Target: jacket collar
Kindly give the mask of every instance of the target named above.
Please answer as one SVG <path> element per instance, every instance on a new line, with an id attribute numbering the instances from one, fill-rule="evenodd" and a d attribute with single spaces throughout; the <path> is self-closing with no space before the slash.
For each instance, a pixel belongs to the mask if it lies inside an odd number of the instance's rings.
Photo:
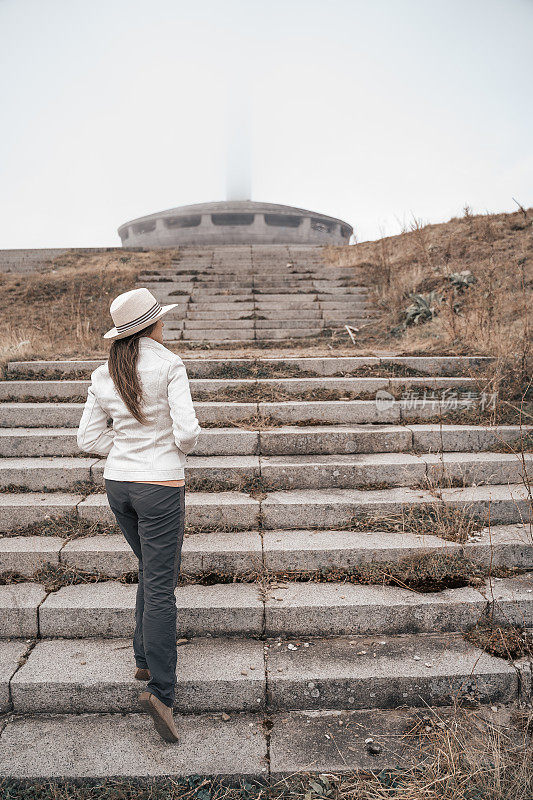
<path id="1" fill-rule="evenodd" d="M 168 352 L 168 348 L 167 348 L 162 344 L 147 336 L 144 336 L 139 339 L 140 346 L 147 347 L 157 350 L 164 350 Z"/>

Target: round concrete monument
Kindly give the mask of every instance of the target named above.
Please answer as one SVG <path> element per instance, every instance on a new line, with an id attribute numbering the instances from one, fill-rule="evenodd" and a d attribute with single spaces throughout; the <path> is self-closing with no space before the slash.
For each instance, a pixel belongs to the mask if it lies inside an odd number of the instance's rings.
<path id="1" fill-rule="evenodd" d="M 274 204 L 247 201 L 230 201 L 196 204 L 167 210 L 132 220 L 120 226 L 118 231 L 123 247 L 145 247 L 149 248 L 235 244 L 282 244 L 337 245 L 348 244 L 353 228 L 342 220 L 299 208 Z"/>

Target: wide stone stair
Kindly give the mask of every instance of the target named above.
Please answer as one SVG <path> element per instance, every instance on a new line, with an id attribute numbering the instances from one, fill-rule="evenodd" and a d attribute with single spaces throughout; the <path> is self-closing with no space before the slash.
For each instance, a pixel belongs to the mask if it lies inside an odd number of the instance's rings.
<path id="1" fill-rule="evenodd" d="M 91 372 L 101 361 L 11 362 L 0 386 L 0 632 L 0 777 L 85 777 L 213 774 L 274 778 L 297 771 L 372 770 L 399 766 L 414 756 L 406 733 L 427 707 L 447 708 L 456 702 L 489 707 L 531 699 L 531 664 L 525 659 L 507 660 L 490 655 L 463 636 L 481 620 L 533 628 L 531 501 L 527 486 L 533 454 L 517 455 L 518 442 L 533 430 L 513 425 L 487 426 L 456 422 L 479 402 L 475 373 L 483 358 L 352 357 L 184 358 L 202 431 L 196 451 L 188 457 L 187 529 L 183 547 L 182 580 L 176 589 L 178 653 L 176 710 L 183 741 L 175 748 L 155 739 L 150 721 L 138 713 L 131 640 L 135 599 L 135 559 L 113 522 L 103 489 L 103 460 L 78 453 L 75 437 Z M 479 580 L 427 590 L 387 584 L 382 575 L 405 560 L 455 557 L 483 573 Z M 373 568 L 379 576 L 373 581 L 350 581 L 350 572 Z M 368 748 L 369 737 L 380 745 L 375 755 Z"/>
<path id="2" fill-rule="evenodd" d="M 347 324 L 355 327 L 370 323 L 378 314 L 370 302 L 364 274 L 351 267 L 333 267 L 327 263 L 326 249 L 314 246 L 256 245 L 204 248 L 181 247 L 178 258 L 169 269 L 148 270 L 140 275 L 139 285 L 150 289 L 160 302 L 179 304 L 164 318 L 168 341 L 240 343 L 258 341 L 268 342 L 324 336 L 327 331 L 337 330 Z"/>

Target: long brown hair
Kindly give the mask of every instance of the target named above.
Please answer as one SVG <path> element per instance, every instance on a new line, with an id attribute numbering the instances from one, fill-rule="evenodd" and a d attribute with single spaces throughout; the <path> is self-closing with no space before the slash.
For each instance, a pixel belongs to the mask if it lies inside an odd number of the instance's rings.
<path id="1" fill-rule="evenodd" d="M 129 336 L 113 341 L 111 345 L 108 361 L 109 373 L 118 392 L 130 413 L 142 424 L 146 424 L 148 420 L 141 408 L 143 400 L 141 387 L 137 370 L 137 364 L 139 353 L 139 339 L 143 336 L 148 336 L 156 326 L 157 322 Z"/>

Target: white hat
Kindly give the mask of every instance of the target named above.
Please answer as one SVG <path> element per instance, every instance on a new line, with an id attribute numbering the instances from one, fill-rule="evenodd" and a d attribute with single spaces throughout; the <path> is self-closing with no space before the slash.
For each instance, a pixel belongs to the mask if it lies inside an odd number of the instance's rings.
<path id="1" fill-rule="evenodd" d="M 159 319 L 170 310 L 178 305 L 177 303 L 162 306 L 147 288 L 137 288 L 121 294 L 112 301 L 110 311 L 115 326 L 104 334 L 104 338 L 111 339 L 117 339 L 124 338 L 149 326 Z"/>

